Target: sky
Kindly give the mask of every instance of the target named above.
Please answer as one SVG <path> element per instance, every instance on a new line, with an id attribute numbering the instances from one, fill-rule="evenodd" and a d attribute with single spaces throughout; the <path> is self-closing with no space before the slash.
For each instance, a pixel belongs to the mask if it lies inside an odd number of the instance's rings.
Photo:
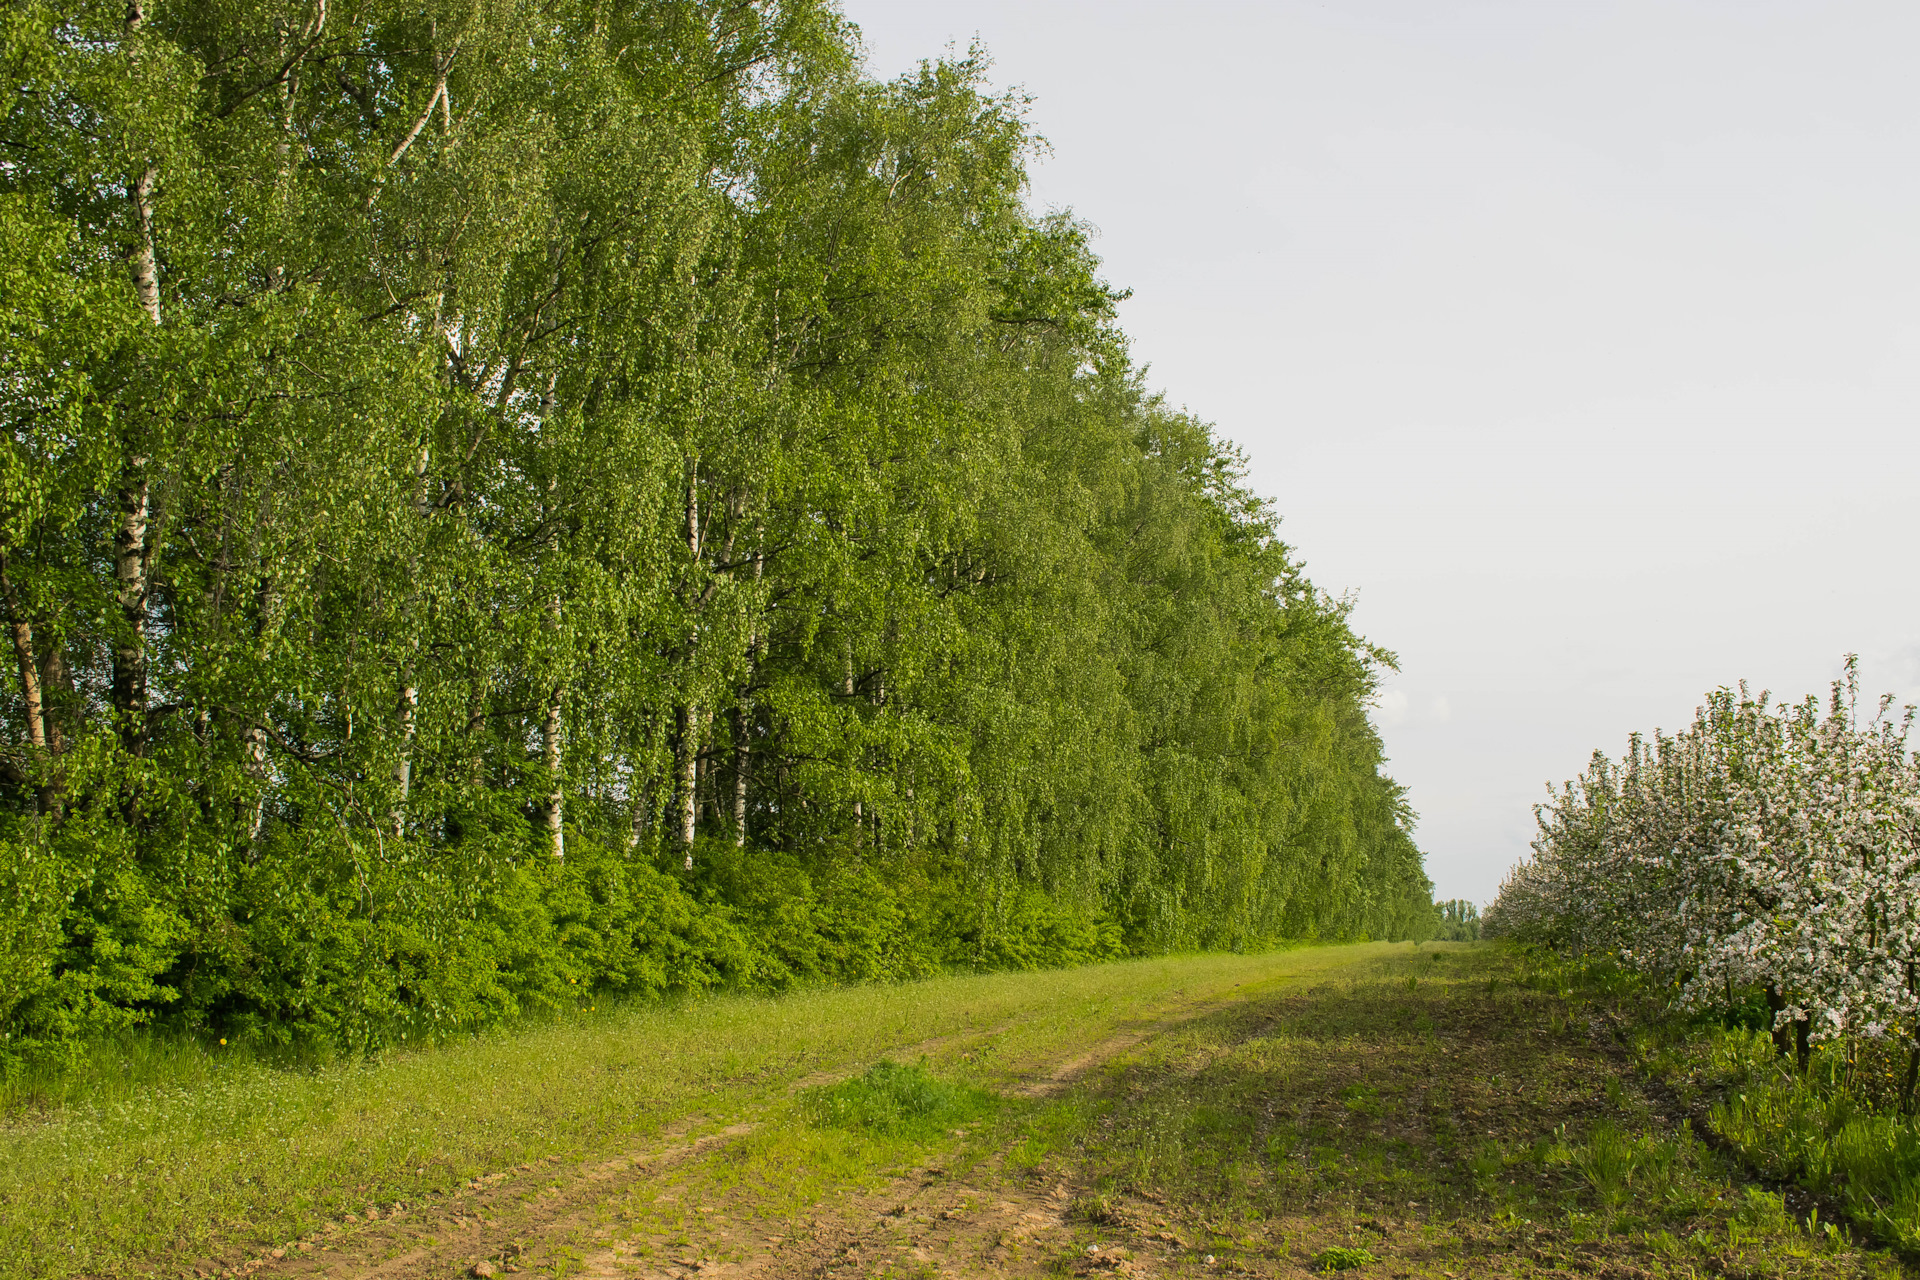
<path id="1" fill-rule="evenodd" d="M 1408 788 L 1437 895 L 1488 902 L 1533 835 L 1532 805 L 1600 748 L 1618 755 L 1630 731 L 1684 727 L 1707 690 L 1743 679 L 1792 698 L 1827 688 L 1848 652 L 1860 654 L 1865 689 L 1920 702 L 1920 615 L 1913 499 L 1920 439 L 1920 5 L 1805 1 L 1219 3 L 1111 0 L 843 0 L 882 78 L 978 40 L 993 58 L 992 83 L 1031 95 L 1030 120 L 1051 147 L 1032 169 L 1035 208 L 1068 208 L 1095 226 L 1109 281 L 1135 291 L 1119 313 L 1151 384 L 1240 444 L 1316 584 L 1354 599 L 1356 628 L 1400 657 L 1376 708 L 1394 776 Z"/>

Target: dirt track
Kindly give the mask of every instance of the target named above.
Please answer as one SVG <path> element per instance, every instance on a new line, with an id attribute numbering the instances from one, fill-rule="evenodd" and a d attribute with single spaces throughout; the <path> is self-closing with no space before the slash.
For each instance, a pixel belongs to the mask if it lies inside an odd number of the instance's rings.
<path id="1" fill-rule="evenodd" d="M 586 1164 L 553 1161 L 498 1171 L 440 1199 L 344 1219 L 284 1250 L 234 1263 L 206 1262 L 197 1273 L 295 1280 L 441 1280 L 465 1274 L 535 1274 L 604 1277 L 812 1277 L 899 1269 L 955 1275 L 1004 1274 L 1004 1267 L 1065 1237 L 1070 1196 L 1064 1182 L 1040 1187 L 977 1186 L 949 1177 L 940 1166 L 914 1168 L 876 1194 L 842 1195 L 774 1235 L 765 1234 L 756 1218 L 729 1204 L 691 1206 L 703 1230 L 654 1234 L 623 1228 L 614 1206 L 633 1193 L 661 1184 L 675 1169 L 716 1154 L 759 1129 L 752 1120 L 709 1129 L 695 1116 L 643 1149 Z M 1234 1002 L 1220 999 L 1186 1002 L 1063 1056 L 1027 1062 L 1003 1083 L 1002 1093 L 1033 1100 L 1057 1093 L 1105 1062 L 1176 1026 Z M 905 1060 L 956 1047 L 955 1036 L 900 1046 L 894 1054 Z M 835 1075 L 817 1075 L 795 1082 L 791 1091 L 833 1082 Z M 968 1041 L 993 1039 L 1000 1027 L 963 1037 Z"/>
<path id="2" fill-rule="evenodd" d="M 899 1157 L 838 1159 L 849 1133 L 810 1126 L 789 1102 L 797 1091 L 835 1078 L 813 1075 L 724 1118 L 694 1116 L 642 1149 L 584 1164 L 554 1162 L 499 1171 L 441 1199 L 334 1223 L 278 1256 L 203 1267 L 203 1275 L 451 1280 L 465 1274 L 682 1280 L 1256 1275 L 1281 1280 L 1319 1273 L 1332 1253 L 1358 1258 L 1356 1275 L 1428 1280 L 1578 1274 L 1621 1280 L 1661 1276 L 1888 1280 L 1908 1273 L 1896 1259 L 1856 1247 L 1842 1232 L 1811 1233 L 1785 1213 L 1779 1197 L 1693 1131 L 1636 1070 L 1602 1020 L 1573 1016 L 1564 996 L 1515 984 L 1511 963 L 1492 951 L 1407 951 L 1174 1004 L 1103 1035 L 1002 1068 L 991 1084 L 1008 1101 L 999 1114 Z M 1007 1030 L 1000 1027 L 893 1048 L 895 1059 L 965 1060 Z M 1607 1133 L 1631 1158 L 1607 1183 L 1594 1154 Z"/>

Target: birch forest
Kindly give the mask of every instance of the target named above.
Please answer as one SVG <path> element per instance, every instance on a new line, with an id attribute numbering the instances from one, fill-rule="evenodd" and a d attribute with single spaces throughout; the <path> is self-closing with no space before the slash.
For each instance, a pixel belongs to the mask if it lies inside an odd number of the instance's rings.
<path id="1" fill-rule="evenodd" d="M 1145 389 L 1082 221 L 1028 206 L 1024 170 L 1038 148 L 1019 97 L 989 90 L 982 55 L 952 55 L 885 84 L 863 71 L 856 29 L 816 0 L 16 0 L 0 11 L 8 96 L 0 137 L 0 585 L 10 640 L 0 724 L 0 1059 L 18 1063 L 136 1025 L 358 1052 L 624 995 L 880 979 L 1305 939 L 1424 937 L 1438 926 L 1407 808 L 1367 712 L 1389 654 L 1355 634 L 1346 604 L 1313 587 L 1229 442 Z"/>

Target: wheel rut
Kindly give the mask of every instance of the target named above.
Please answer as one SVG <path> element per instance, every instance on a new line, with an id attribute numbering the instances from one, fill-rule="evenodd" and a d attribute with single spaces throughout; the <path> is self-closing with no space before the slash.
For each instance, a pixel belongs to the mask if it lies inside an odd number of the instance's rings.
<path id="1" fill-rule="evenodd" d="M 632 1233 L 613 1221 L 608 1207 L 688 1163 L 713 1155 L 759 1130 L 761 1122 L 750 1118 L 726 1124 L 693 1114 L 631 1151 L 587 1162 L 553 1159 L 498 1170 L 432 1200 L 347 1215 L 287 1248 L 233 1262 L 205 1262 L 193 1271 L 197 1277 L 254 1277 L 261 1280 L 441 1280 L 460 1275 L 505 1275 L 535 1271 L 597 1277 L 824 1277 L 884 1259 L 952 1273 L 962 1258 L 985 1262 L 1064 1228 L 1068 1197 L 1060 1186 L 992 1190 L 948 1178 L 939 1166 L 917 1169 L 872 1194 L 829 1197 L 811 1216 L 770 1234 L 754 1215 L 712 1209 L 700 1248 Z M 1060 1093 L 1100 1065 L 1166 1031 L 1245 998 L 1236 991 L 1182 1001 L 1127 1023 L 1089 1046 L 1023 1063 L 1003 1080 L 1000 1091 L 1013 1098 L 1041 1099 Z M 891 1054 L 908 1059 L 998 1037 L 1010 1027 L 993 1026 L 900 1045 Z M 851 1071 L 813 1072 L 786 1085 L 783 1095 L 838 1082 Z"/>

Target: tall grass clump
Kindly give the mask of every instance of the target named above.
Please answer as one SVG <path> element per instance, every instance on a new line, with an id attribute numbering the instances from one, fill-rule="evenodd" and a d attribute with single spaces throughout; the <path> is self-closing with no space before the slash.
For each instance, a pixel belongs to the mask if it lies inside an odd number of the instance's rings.
<path id="1" fill-rule="evenodd" d="M 902 1065 L 883 1058 L 859 1075 L 835 1085 L 811 1090 L 804 1107 L 814 1124 L 862 1131 L 890 1138 L 923 1141 L 934 1139 L 952 1126 L 979 1119 L 992 1111 L 998 1099 L 985 1089 L 936 1077 L 922 1064 Z"/>

